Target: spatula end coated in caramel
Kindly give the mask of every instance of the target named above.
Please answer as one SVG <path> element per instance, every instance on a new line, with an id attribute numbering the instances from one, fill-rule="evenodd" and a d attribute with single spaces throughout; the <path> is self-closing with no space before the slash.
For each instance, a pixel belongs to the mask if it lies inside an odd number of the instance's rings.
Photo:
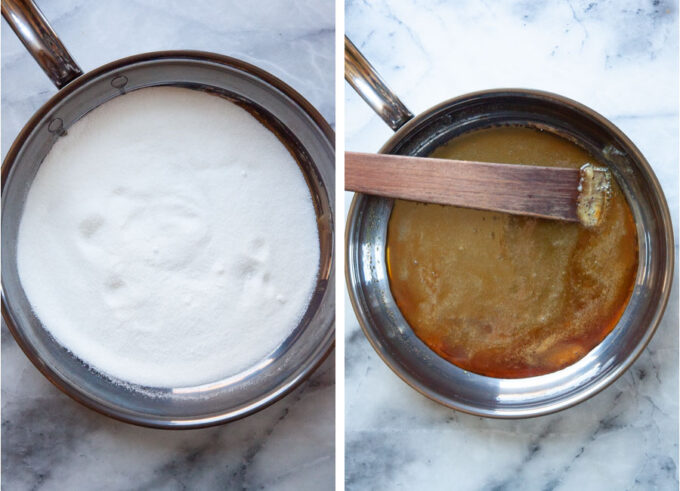
<path id="1" fill-rule="evenodd" d="M 587 227 L 594 227 L 601 223 L 604 218 L 608 201 L 611 195 L 611 173 L 607 168 L 594 166 L 589 163 L 585 163 L 580 169 L 580 179 L 578 188 L 577 209 L 577 215 L 581 224 Z"/>

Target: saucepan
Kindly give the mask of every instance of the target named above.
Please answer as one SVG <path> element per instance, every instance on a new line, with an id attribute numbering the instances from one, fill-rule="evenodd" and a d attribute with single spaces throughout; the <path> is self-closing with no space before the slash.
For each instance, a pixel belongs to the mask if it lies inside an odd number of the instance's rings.
<path id="1" fill-rule="evenodd" d="M 27 48 L 59 90 L 29 120 L 10 149 L 2 166 L 2 314 L 11 332 L 30 360 L 56 386 L 81 403 L 104 414 L 128 422 L 160 428 L 191 428 L 221 423 L 246 416 L 283 397 L 309 375 L 331 351 L 334 337 L 334 133 L 313 106 L 290 87 L 267 72 L 240 60 L 212 53 L 193 51 L 165 51 L 141 54 L 118 60 L 83 74 L 32 1 L 2 0 L 2 14 Z M 320 241 L 321 257 L 316 288 L 305 315 L 295 330 L 275 351 L 246 373 L 202 386 L 161 389 L 117 384 L 91 369 L 55 341 L 36 318 L 24 293 L 17 270 L 16 249 L 18 229 L 27 193 L 42 161 L 54 143 L 77 121 L 99 105 L 128 92 L 151 86 L 174 86 L 209 92 L 241 105 L 275 133 L 295 157 L 310 189 L 316 211 Z"/>
<path id="2" fill-rule="evenodd" d="M 491 378 L 466 371 L 440 357 L 415 335 L 396 304 L 390 289 L 385 257 L 387 229 L 394 200 L 361 194 L 355 194 L 347 219 L 346 234 L 346 280 L 353 308 L 367 338 L 385 363 L 409 385 L 432 400 L 458 410 L 481 416 L 501 418 L 523 418 L 551 413 L 581 402 L 609 385 L 631 365 L 651 339 L 663 314 L 671 288 L 674 249 L 671 220 L 663 192 L 648 162 L 631 141 L 607 119 L 581 104 L 558 95 L 534 90 L 508 89 L 489 90 L 467 94 L 442 102 L 415 117 L 388 88 L 369 63 L 347 38 L 345 48 L 345 76 L 349 83 L 396 133 L 380 149 L 381 153 L 424 156 L 454 137 L 470 131 L 497 126 L 514 125 L 539 128 L 575 142 L 610 167 L 628 202 L 636 223 L 639 253 L 639 265 L 632 295 L 617 325 L 605 339 L 578 362 L 559 371 L 540 376 L 514 379 Z"/>

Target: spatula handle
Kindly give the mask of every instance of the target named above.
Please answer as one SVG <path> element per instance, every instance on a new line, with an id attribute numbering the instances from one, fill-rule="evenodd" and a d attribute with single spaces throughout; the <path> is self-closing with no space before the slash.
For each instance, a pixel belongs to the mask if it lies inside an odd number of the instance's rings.
<path id="1" fill-rule="evenodd" d="M 580 176 L 579 169 L 558 168 L 426 158 L 347 152 L 345 156 L 345 186 L 347 190 L 373 195 L 510 213 L 571 221 L 579 221 L 576 211 Z"/>

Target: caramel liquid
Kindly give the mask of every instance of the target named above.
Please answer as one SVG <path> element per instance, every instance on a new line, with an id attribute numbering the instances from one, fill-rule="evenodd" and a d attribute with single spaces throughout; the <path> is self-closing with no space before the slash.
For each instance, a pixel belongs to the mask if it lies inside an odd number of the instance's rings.
<path id="1" fill-rule="evenodd" d="M 577 224 L 490 212 L 396 200 L 389 223 L 387 242 L 387 262 L 392 293 L 402 313 L 418 337 L 442 357 L 464 369 L 491 377 L 516 378 L 546 374 L 573 364 L 604 339 L 617 323 L 631 295 L 637 268 L 637 241 L 634 220 L 622 191 L 613 179 L 612 195 L 602 224 L 589 229 Z M 587 162 L 602 167 L 587 151 L 560 137 L 534 129 L 519 127 L 502 127 L 475 131 L 456 138 L 436 150 L 430 157 L 549 166 L 579 167 Z"/>

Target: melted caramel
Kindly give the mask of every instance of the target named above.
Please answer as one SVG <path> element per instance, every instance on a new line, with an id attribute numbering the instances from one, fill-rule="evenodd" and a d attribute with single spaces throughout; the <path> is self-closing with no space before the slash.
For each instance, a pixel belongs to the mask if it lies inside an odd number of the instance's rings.
<path id="1" fill-rule="evenodd" d="M 391 289 L 398 306 L 417 336 L 442 357 L 464 369 L 492 377 L 517 378 L 549 373 L 573 364 L 604 339 L 617 323 L 631 295 L 636 273 L 638 256 L 635 223 L 622 191 L 613 178 L 611 196 L 601 223 L 591 229 L 578 224 L 397 200 L 389 222 L 387 242 L 387 260 Z M 601 166 L 587 151 L 560 137 L 530 128 L 502 127 L 476 131 L 456 138 L 433 152 L 432 157 L 534 165 L 580 167 L 586 163 Z"/>

